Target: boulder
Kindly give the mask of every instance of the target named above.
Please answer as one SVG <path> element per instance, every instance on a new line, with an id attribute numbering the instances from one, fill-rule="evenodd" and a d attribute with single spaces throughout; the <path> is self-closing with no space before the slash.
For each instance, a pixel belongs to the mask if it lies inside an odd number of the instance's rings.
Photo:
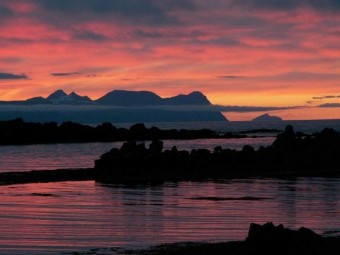
<path id="1" fill-rule="evenodd" d="M 256 223 L 251 223 L 246 241 L 250 243 L 274 243 L 289 244 L 296 243 L 317 242 L 323 239 L 322 237 L 311 230 L 303 227 L 298 230 L 293 230 L 286 228 L 281 224 L 276 227 L 272 222 L 268 222 L 263 225 L 255 224 Z"/>

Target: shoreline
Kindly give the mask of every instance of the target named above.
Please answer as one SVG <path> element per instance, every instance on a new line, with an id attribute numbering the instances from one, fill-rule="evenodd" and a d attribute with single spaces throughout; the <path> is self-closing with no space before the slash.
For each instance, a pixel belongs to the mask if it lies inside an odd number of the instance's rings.
<path id="1" fill-rule="evenodd" d="M 0 186 L 20 184 L 42 183 L 76 181 L 96 181 L 97 175 L 94 168 L 79 168 L 75 169 L 66 169 L 44 170 L 36 170 L 17 172 L 6 172 L 0 173 Z M 106 182 L 102 180 L 98 182 L 105 184 L 158 184 L 168 182 L 194 182 L 219 181 L 235 179 L 259 179 L 263 178 L 282 179 L 287 179 L 307 177 L 334 178 L 340 178 L 340 170 L 324 169 L 322 170 L 299 173 L 292 171 L 284 171 L 272 173 L 265 172 L 259 173 L 232 173 L 219 178 L 182 178 L 163 180 L 142 179 L 138 178 L 126 180 L 117 180 L 117 182 L 112 182 L 112 180 Z"/>
<path id="2" fill-rule="evenodd" d="M 120 247 L 100 248 L 90 249 L 86 251 L 72 252 L 67 254 L 78 255 L 82 255 L 91 254 L 95 255 L 114 254 L 137 255 L 224 255 L 228 254 L 233 255 L 258 255 L 256 254 L 270 255 L 274 254 L 279 255 L 302 254 L 325 255 L 323 254 L 334 255 L 340 254 L 340 237 L 325 237 L 316 233 L 309 229 L 302 227 L 297 230 L 286 228 L 281 224 L 276 226 L 270 221 L 262 225 L 251 222 L 249 228 L 248 235 L 245 239 L 240 241 L 210 242 L 181 242 L 162 244 L 140 249 L 125 249 Z"/>
<path id="3" fill-rule="evenodd" d="M 40 170 L 25 172 L 12 172 L 0 173 L 0 185 L 41 182 L 73 181 L 92 180 L 102 183 L 126 183 L 130 184 L 139 183 L 157 183 L 187 181 L 200 181 L 243 178 L 293 178 L 310 176 L 327 177 L 340 177 L 340 134 L 331 129 L 325 129 L 313 136 L 305 137 L 295 132 L 292 126 L 287 126 L 284 132 L 278 135 L 273 144 L 267 147 L 260 147 L 257 151 L 251 145 L 245 145 L 241 151 L 223 149 L 219 145 L 212 151 L 205 149 L 194 149 L 190 151 L 178 150 L 175 145 L 171 150 L 163 150 L 163 142 L 159 140 L 153 140 L 147 149 L 144 143 L 138 144 L 134 141 L 129 141 L 123 144 L 120 149 L 114 148 L 100 156 L 95 162 L 94 168 L 61 169 L 51 170 Z M 146 128 L 142 124 L 137 126 L 137 130 Z"/>
<path id="4" fill-rule="evenodd" d="M 87 181 L 95 179 L 93 168 L 82 168 L 80 169 L 66 169 L 44 170 L 37 170 L 18 172 L 6 172 L 0 173 L 0 186 L 9 185 L 19 184 L 40 183 L 56 182 L 71 181 Z"/>

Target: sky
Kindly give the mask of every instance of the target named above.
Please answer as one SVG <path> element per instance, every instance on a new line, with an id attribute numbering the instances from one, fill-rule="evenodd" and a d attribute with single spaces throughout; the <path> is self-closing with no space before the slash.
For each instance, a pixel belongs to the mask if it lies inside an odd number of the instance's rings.
<path id="1" fill-rule="evenodd" d="M 225 106 L 249 106 L 248 111 L 226 111 L 225 115 L 230 119 L 237 120 L 249 119 L 260 113 L 252 111 L 252 107 L 275 107 L 269 112 L 287 119 L 323 119 L 340 118 L 340 0 L 138 0 L 0 0 L 0 100 L 19 100 L 37 96 L 47 96 L 59 88 L 69 93 L 73 91 L 96 99 L 115 89 L 152 91 L 163 97 L 200 91 L 206 95 L 213 104 Z"/>

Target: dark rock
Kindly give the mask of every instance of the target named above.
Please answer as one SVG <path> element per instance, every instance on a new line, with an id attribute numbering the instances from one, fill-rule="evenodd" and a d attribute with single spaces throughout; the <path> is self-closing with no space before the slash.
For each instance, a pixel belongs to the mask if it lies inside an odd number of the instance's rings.
<path id="1" fill-rule="evenodd" d="M 322 237 L 311 230 L 303 227 L 298 230 L 292 230 L 288 228 L 284 228 L 283 224 L 276 226 L 271 222 L 262 225 L 251 223 L 246 241 L 250 243 L 282 243 L 286 244 L 295 243 L 314 242 L 318 242 L 322 240 Z"/>
<path id="2" fill-rule="evenodd" d="M 289 125 L 288 125 L 282 133 L 278 135 L 276 139 L 273 144 L 274 147 L 286 149 L 286 148 L 288 149 L 294 147 L 296 142 L 296 137 L 293 126 Z"/>
<path id="3" fill-rule="evenodd" d="M 163 147 L 163 142 L 161 141 L 155 140 L 154 142 L 153 140 L 149 147 L 149 152 L 152 154 L 158 154 L 162 153 Z"/>
<path id="4" fill-rule="evenodd" d="M 308 137 L 297 137 L 292 127 L 288 126 L 284 132 L 278 136 L 273 145 L 256 150 L 247 144 L 241 151 L 232 150 L 216 147 L 213 152 L 205 149 L 195 149 L 190 152 L 186 151 L 179 151 L 175 148 L 163 152 L 163 143 L 157 139 L 152 142 L 149 149 L 139 148 L 135 142 L 129 142 L 123 145 L 121 149 L 103 156 L 95 162 L 95 168 L 98 173 L 97 181 L 113 182 L 138 181 L 172 181 L 195 180 L 261 176 L 317 176 L 340 175 L 340 137 L 338 133 L 331 131 L 327 131 Z M 181 130 L 182 135 L 186 134 L 188 130 Z M 124 169 L 129 169 L 129 174 Z"/>

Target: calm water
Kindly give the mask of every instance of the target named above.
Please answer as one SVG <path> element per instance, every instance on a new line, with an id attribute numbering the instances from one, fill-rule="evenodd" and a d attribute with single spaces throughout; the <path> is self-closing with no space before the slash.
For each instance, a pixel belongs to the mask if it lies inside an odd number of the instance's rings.
<path id="1" fill-rule="evenodd" d="M 166 242 L 189 241 L 224 241 L 245 239 L 250 222 L 264 223 L 272 220 L 275 224 L 282 223 L 289 227 L 296 228 L 303 226 L 311 228 L 320 233 L 340 230 L 340 179 L 304 178 L 294 180 L 255 179 L 196 183 L 189 182 L 168 183 L 158 186 L 104 186 L 90 182 L 72 182 L 2 186 L 0 192 L 0 254 L 31 255 L 68 253 L 74 251 L 85 251 L 91 248 L 101 248 L 119 246 L 128 248 L 152 245 Z M 216 197 L 227 200 L 215 201 L 192 199 L 199 197 Z M 247 196 L 267 199 L 249 201 L 236 199 Z"/>
<path id="2" fill-rule="evenodd" d="M 104 153 L 115 147 L 118 148 L 122 145 L 122 141 L 116 143 L 96 143 L 74 144 L 31 145 L 23 146 L 0 146 L 0 172 L 22 171 L 35 170 L 44 170 L 62 168 L 73 168 L 94 167 L 94 160 L 99 158 Z M 260 146 L 266 146 L 272 144 L 274 137 L 262 137 L 260 138 L 232 139 L 209 139 L 187 140 L 168 140 L 164 141 L 164 148 L 169 149 L 173 146 L 177 146 L 178 149 L 190 150 L 196 148 L 205 148 L 211 150 L 216 146 L 221 146 L 224 148 L 241 149 L 244 145 L 248 144 L 257 148 Z M 147 147 L 149 142 L 146 142 Z"/>
<path id="3" fill-rule="evenodd" d="M 70 182 L 0 186 L 0 254 L 9 255 L 28 255 L 69 254 L 74 251 L 85 252 L 92 248 L 100 248 L 105 254 L 105 248 L 118 246 L 127 248 L 142 247 L 168 242 L 187 241 L 225 241 L 245 239 L 248 227 L 251 222 L 263 223 L 272 220 L 275 224 L 284 223 L 287 227 L 296 228 L 303 226 L 310 228 L 321 234 L 327 231 L 340 231 L 340 179 L 310 178 L 299 178 L 295 180 L 256 179 L 196 183 L 192 182 L 168 183 L 157 186 L 105 186 L 91 182 Z M 14 146 L 0 146 L 0 172 L 43 169 L 92 167 L 94 161 L 103 153 L 114 147 L 120 147 L 122 143 L 90 143 L 86 144 L 69 144 Z M 214 139 L 181 141 L 165 140 L 165 149 L 170 148 L 175 145 L 180 149 L 206 148 L 212 150 L 216 145 L 224 148 L 241 149 L 246 143 L 256 147 L 269 145 L 274 141 L 274 137 L 262 137 L 254 139 Z M 339 121 L 317 121 L 312 123 L 300 122 L 295 123 L 299 132 L 316 132 L 325 127 L 333 127 L 340 131 Z M 238 131 L 263 127 L 244 122 L 212 127 L 207 127 L 220 131 Z M 205 199 L 197 200 L 198 197 L 218 197 L 219 201 Z M 243 200 L 237 199 L 248 196 L 261 199 L 255 200 Z M 284 123 L 271 128 L 284 128 Z"/>

